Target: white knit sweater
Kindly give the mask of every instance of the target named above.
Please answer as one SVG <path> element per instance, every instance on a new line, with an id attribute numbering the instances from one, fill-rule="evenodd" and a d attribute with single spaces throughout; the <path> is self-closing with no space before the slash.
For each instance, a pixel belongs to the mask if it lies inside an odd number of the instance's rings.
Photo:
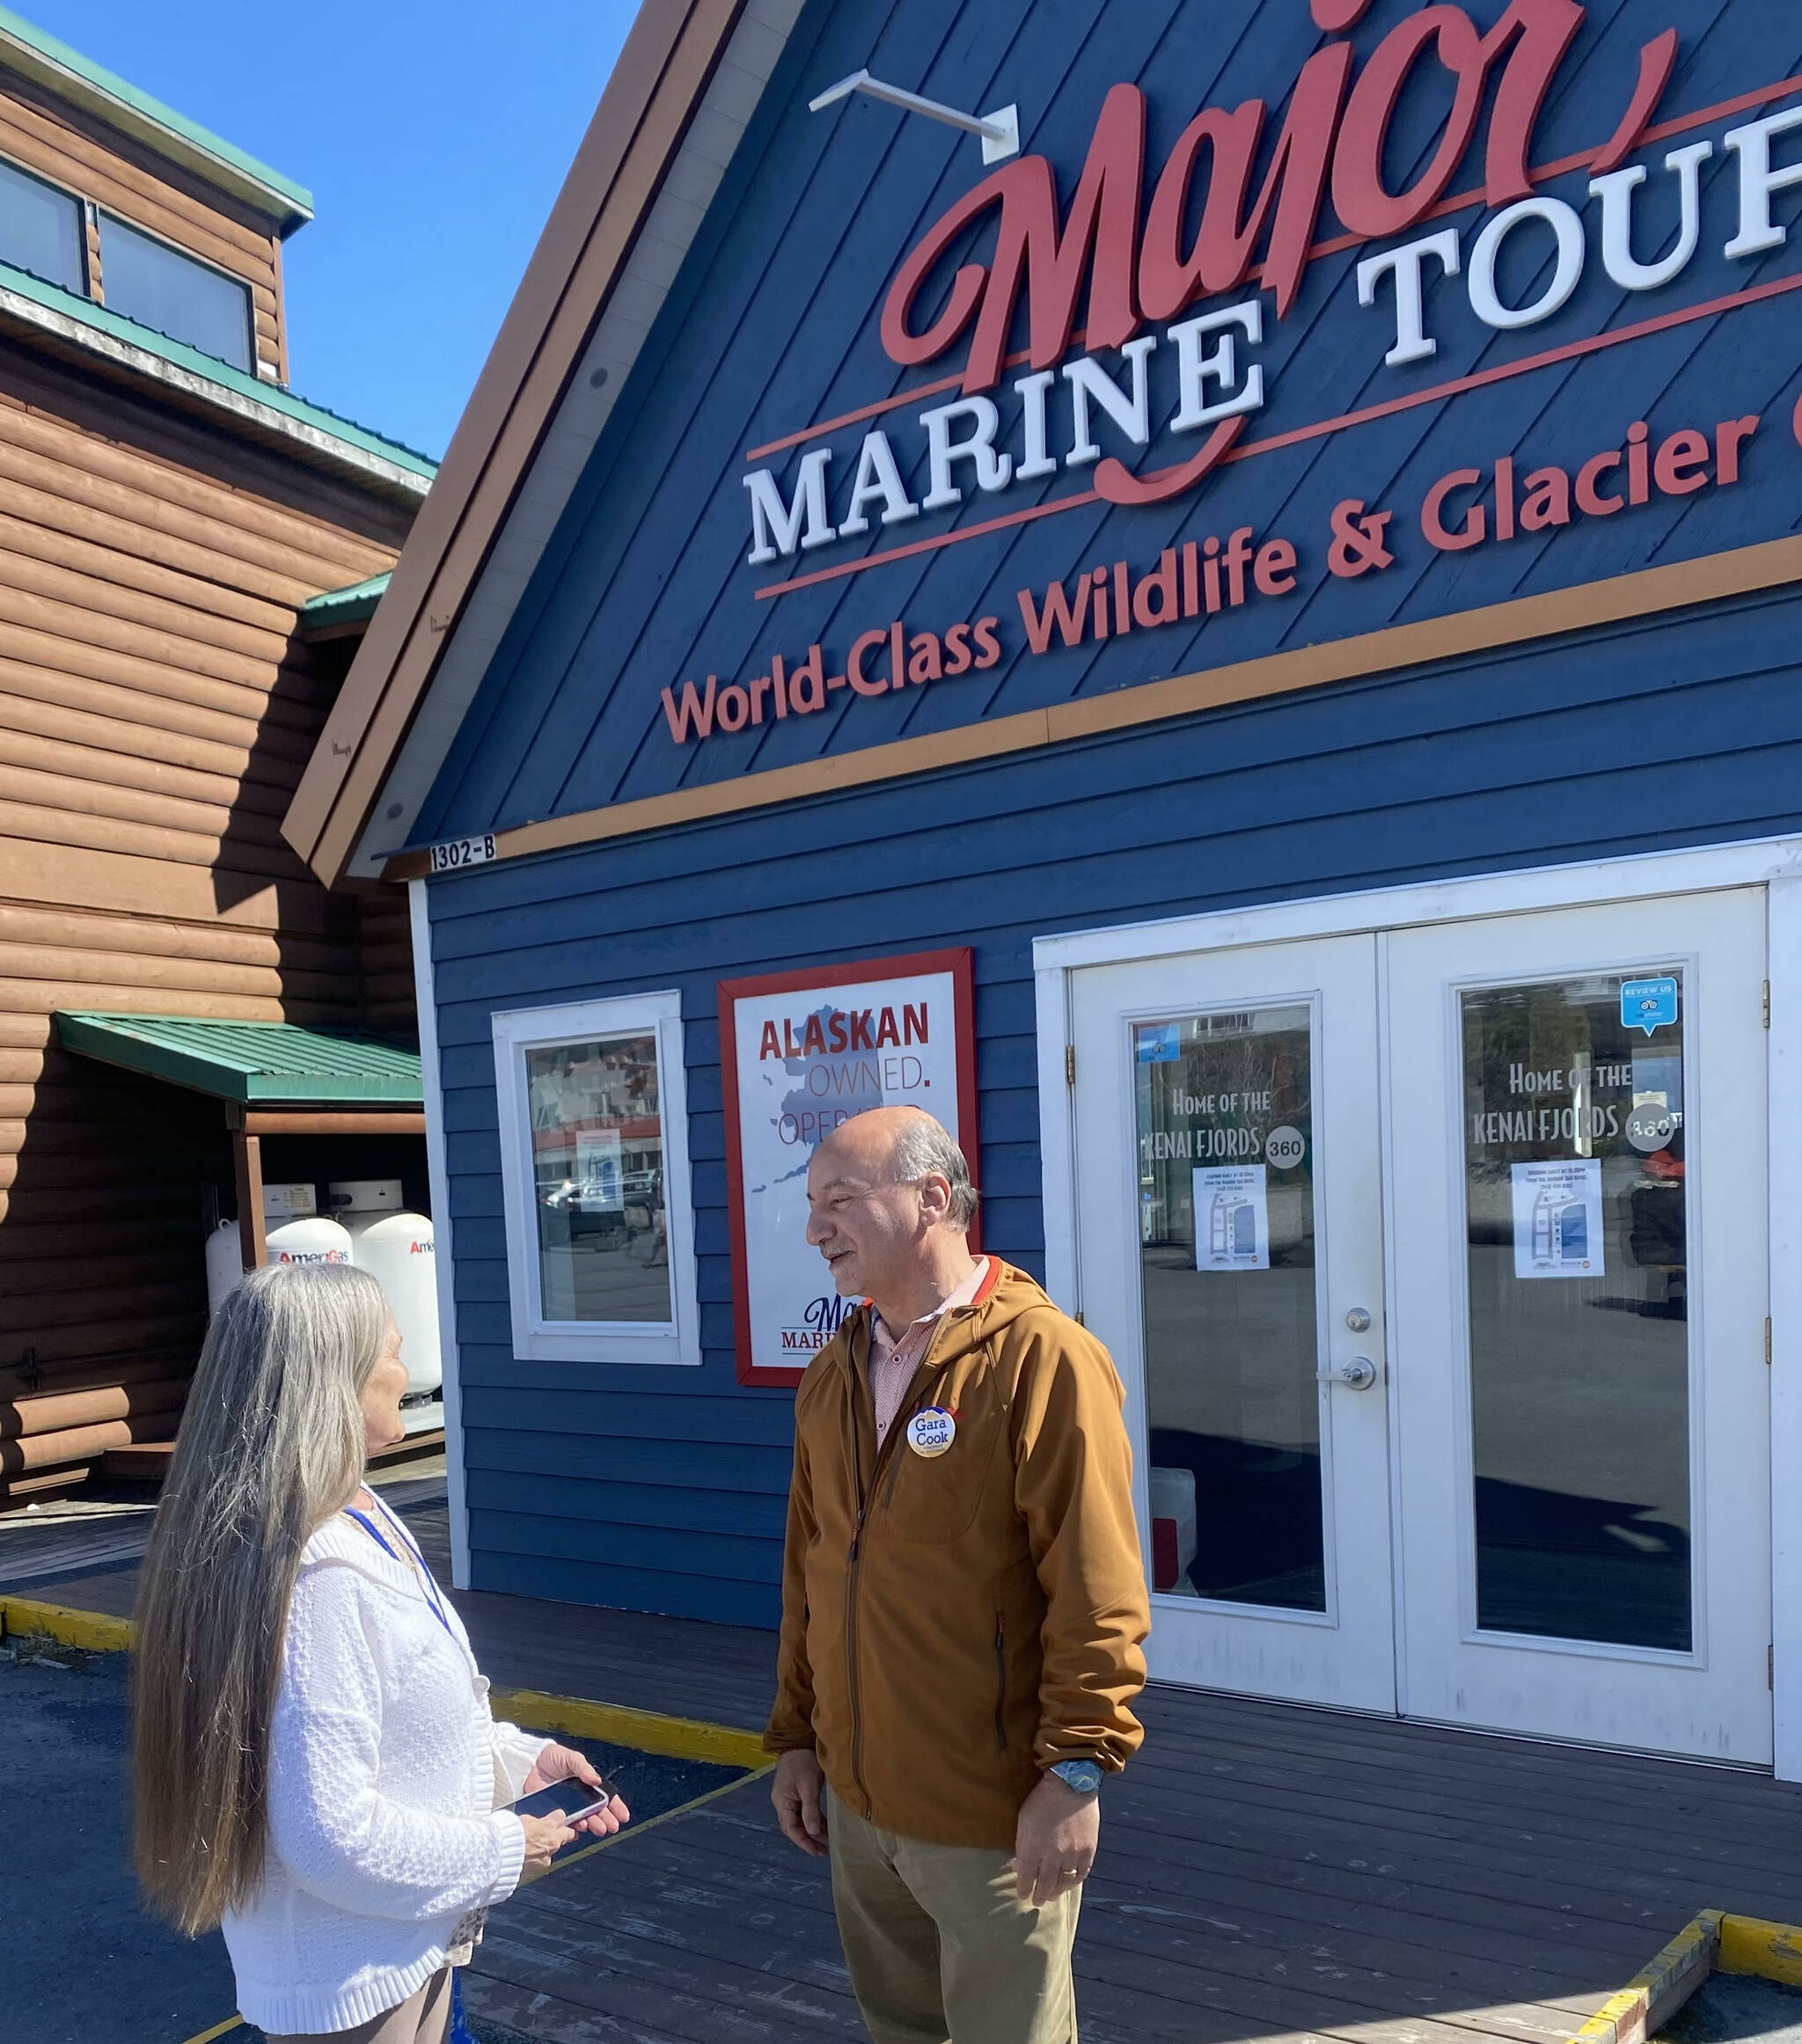
<path id="1" fill-rule="evenodd" d="M 511 1894 L 522 1872 L 524 1836 L 518 1818 L 496 1806 L 516 1799 L 545 1742 L 492 1719 L 487 1691 L 457 1613 L 443 1601 L 448 1628 L 435 1615 L 420 1577 L 348 1517 L 337 1516 L 308 1540 L 290 1604 L 280 1689 L 271 1725 L 266 1878 L 253 1903 L 222 1925 L 236 1973 L 239 2013 L 270 2033 L 302 2034 L 346 2030 L 397 2006 L 439 1971 L 464 1917 Z M 387 1513 L 370 1514 L 396 1549 L 405 1535 Z"/>

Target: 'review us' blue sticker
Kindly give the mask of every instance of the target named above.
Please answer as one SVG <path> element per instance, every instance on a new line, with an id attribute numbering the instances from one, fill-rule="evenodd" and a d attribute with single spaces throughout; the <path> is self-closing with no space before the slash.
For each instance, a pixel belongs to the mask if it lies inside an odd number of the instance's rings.
<path id="1" fill-rule="evenodd" d="M 1657 1028 L 1674 1024 L 1678 1017 L 1678 980 L 1669 976 L 1623 982 L 1621 987 L 1621 1016 L 1623 1028 L 1641 1028 L 1649 1038 Z"/>
<path id="2" fill-rule="evenodd" d="M 1137 1032 L 1137 1062 L 1146 1064 L 1176 1061 L 1180 1058 L 1180 1023 L 1171 1022 L 1166 1024 L 1140 1026 Z"/>

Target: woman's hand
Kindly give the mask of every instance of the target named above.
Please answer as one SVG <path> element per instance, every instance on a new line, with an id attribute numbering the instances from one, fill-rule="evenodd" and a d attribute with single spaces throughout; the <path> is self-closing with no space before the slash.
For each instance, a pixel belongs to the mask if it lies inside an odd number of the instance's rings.
<path id="1" fill-rule="evenodd" d="M 524 1851 L 521 1879 L 534 1879 L 548 1872 L 554 1854 L 574 1839 L 575 1833 L 555 1816 L 538 1817 L 522 1815 L 517 1818 L 524 1835 Z"/>
<path id="2" fill-rule="evenodd" d="M 564 1782 L 570 1784 L 568 1810 L 581 1808 L 605 1787 L 601 1777 L 582 1753 L 550 1740 L 543 1747 L 522 1791 L 524 1796 Z M 614 1794 L 604 1807 L 581 1821 L 575 1828 L 597 1837 L 614 1834 L 630 1820 L 630 1811 L 619 1797 Z"/>

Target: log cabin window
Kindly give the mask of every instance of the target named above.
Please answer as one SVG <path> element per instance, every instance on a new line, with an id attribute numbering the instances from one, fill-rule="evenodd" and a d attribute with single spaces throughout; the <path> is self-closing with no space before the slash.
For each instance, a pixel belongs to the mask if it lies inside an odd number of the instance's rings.
<path id="1" fill-rule="evenodd" d="M 103 212 L 99 223 L 101 275 L 107 308 L 248 373 L 253 370 L 250 297 L 245 284 Z"/>
<path id="2" fill-rule="evenodd" d="M 493 1020 L 514 1349 L 520 1359 L 634 1363 L 699 1363 L 700 1349 L 679 994 L 669 992 L 494 1015 Z"/>
<path id="3" fill-rule="evenodd" d="M 0 159 L 0 260 L 76 294 L 86 293 L 81 201 L 6 162 Z"/>

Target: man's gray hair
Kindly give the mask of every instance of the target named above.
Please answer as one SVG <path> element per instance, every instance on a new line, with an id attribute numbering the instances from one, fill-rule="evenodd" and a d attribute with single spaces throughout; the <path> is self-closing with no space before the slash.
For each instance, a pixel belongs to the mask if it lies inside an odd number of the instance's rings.
<path id="1" fill-rule="evenodd" d="M 897 1182 L 906 1183 L 934 1175 L 946 1178 L 950 1189 L 947 1220 L 959 1230 L 967 1230 L 975 1218 L 981 1196 L 971 1179 L 968 1164 L 959 1146 L 941 1124 L 923 1110 L 908 1119 L 897 1138 L 890 1164 Z"/>

